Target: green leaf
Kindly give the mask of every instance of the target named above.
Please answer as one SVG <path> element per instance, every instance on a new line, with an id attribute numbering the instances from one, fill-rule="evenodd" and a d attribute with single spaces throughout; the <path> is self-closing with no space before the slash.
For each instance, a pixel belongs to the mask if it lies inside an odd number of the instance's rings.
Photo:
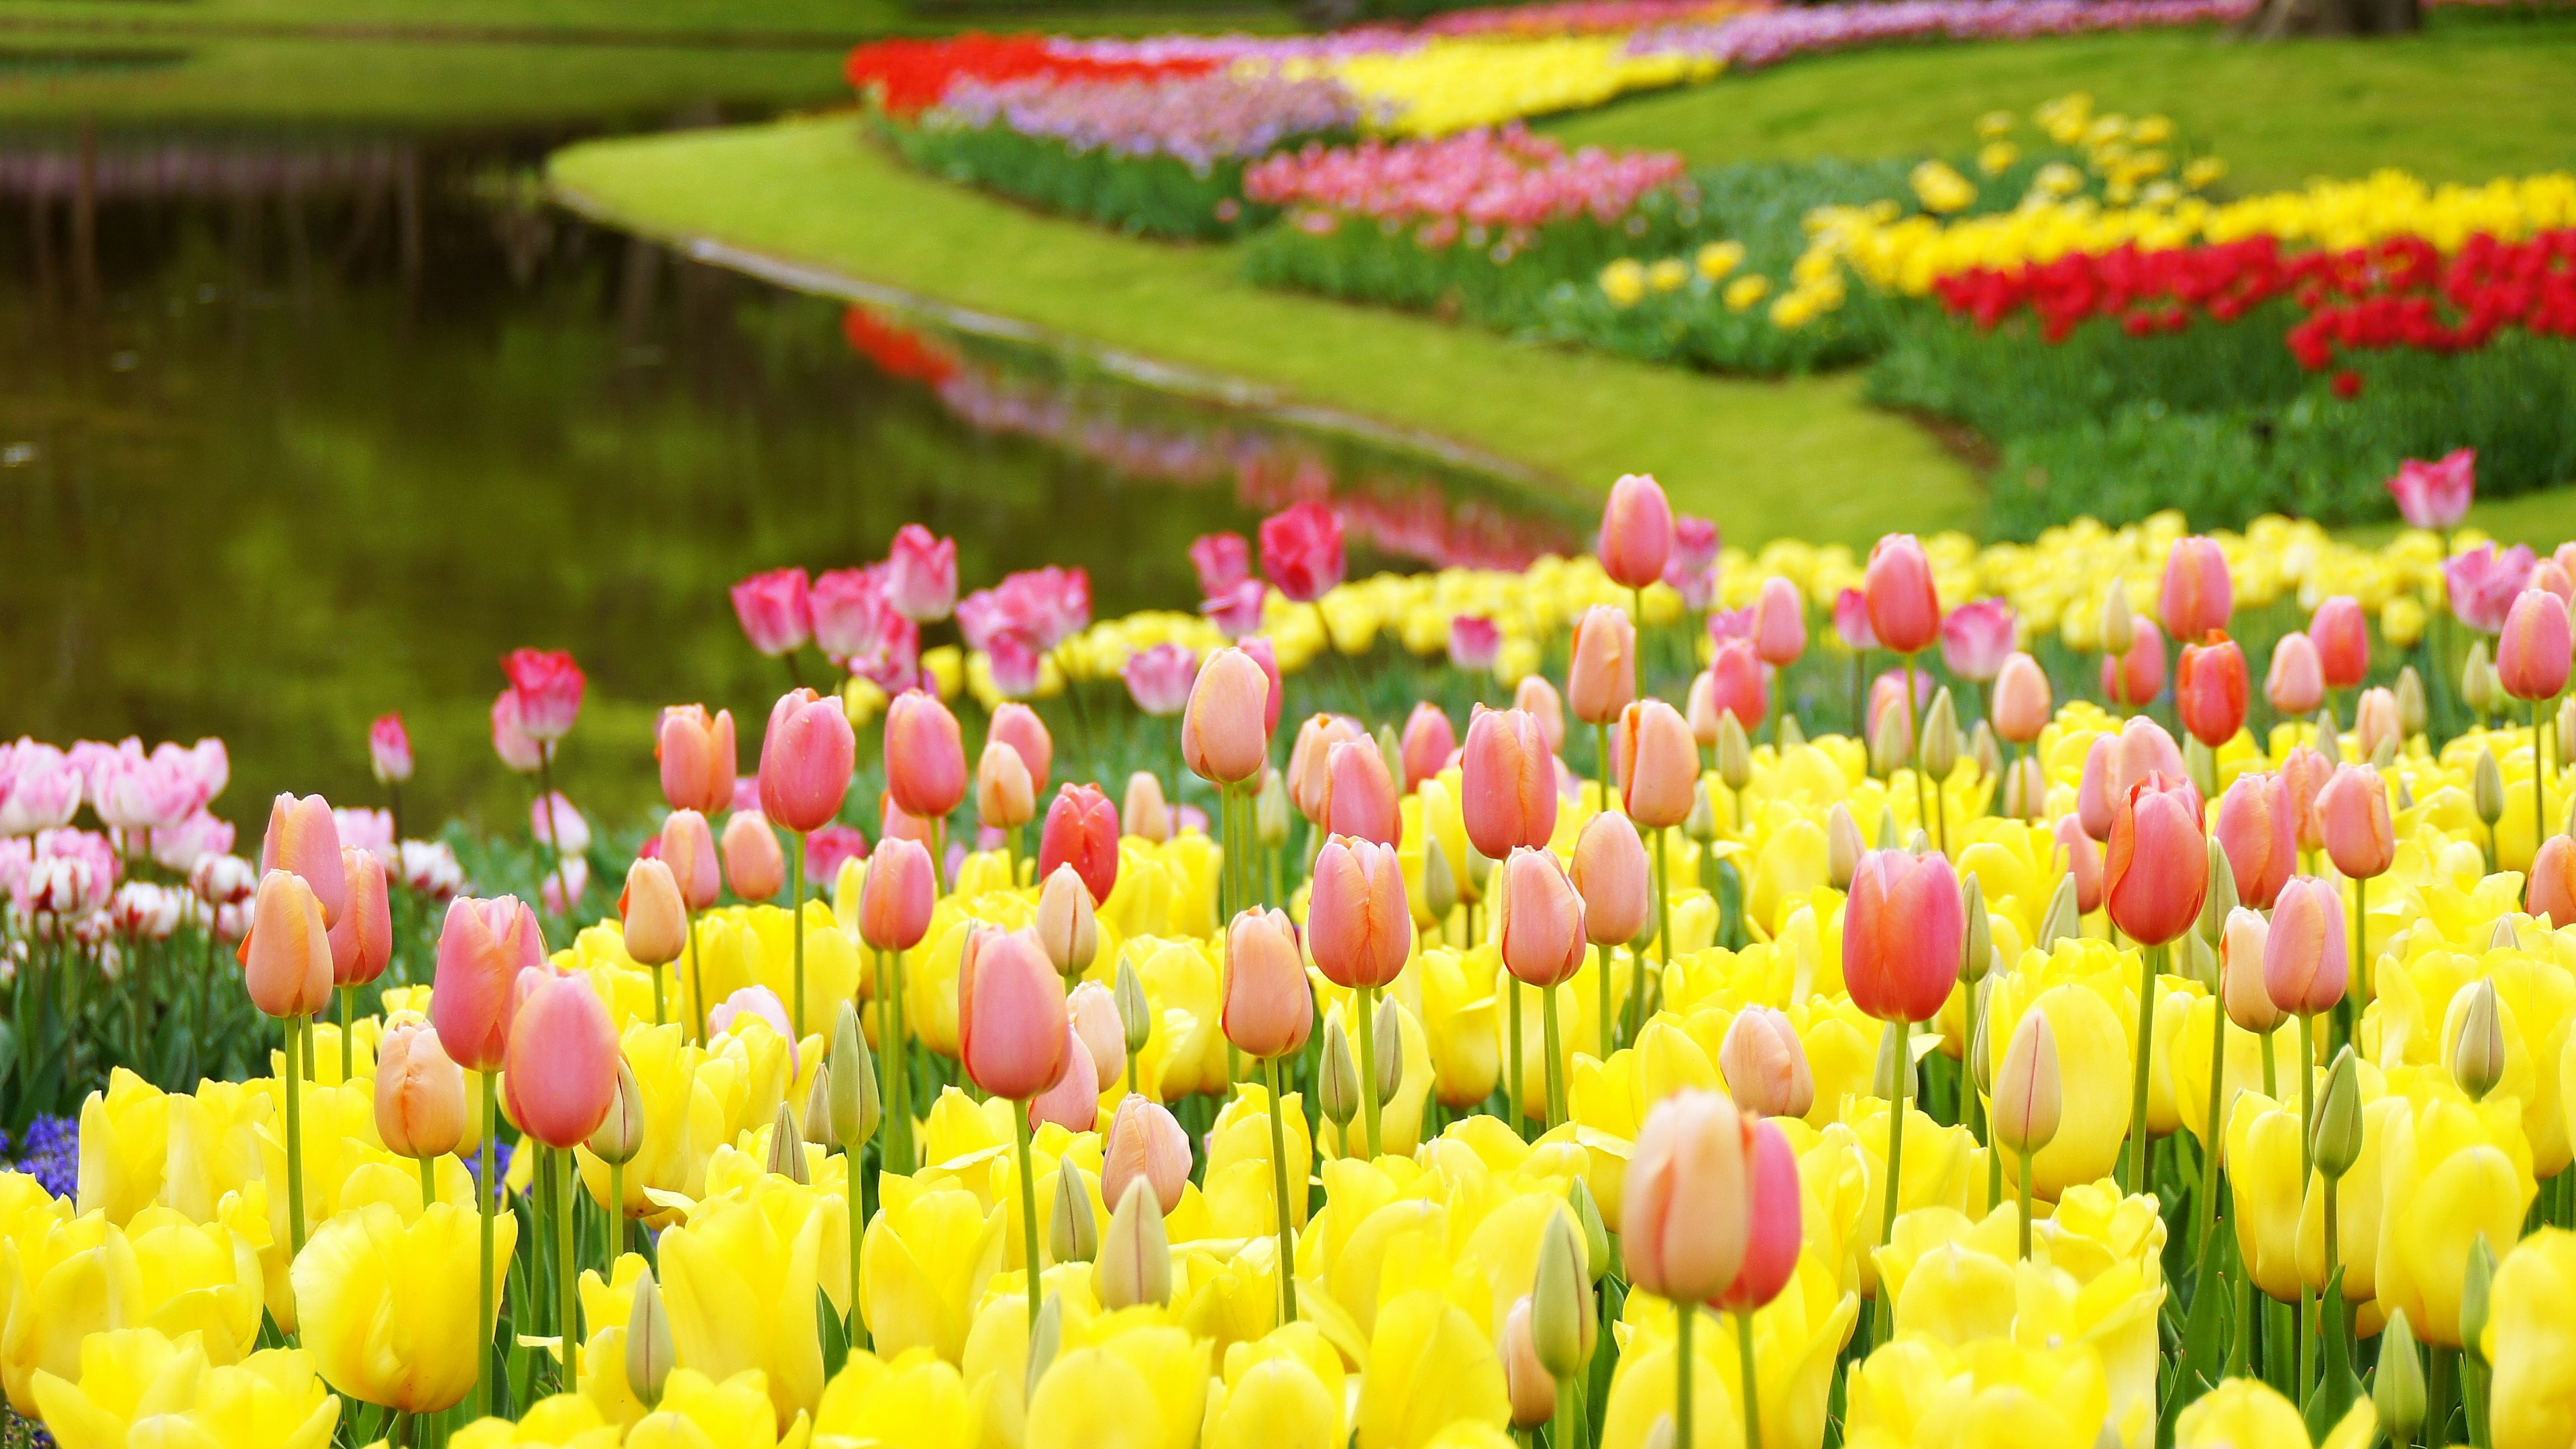
<path id="1" fill-rule="evenodd" d="M 817 1287 L 815 1310 L 820 1341 L 824 1377 L 827 1382 L 839 1373 L 847 1360 L 849 1345 L 843 1320 L 834 1309 L 827 1292 Z"/>
<path id="2" fill-rule="evenodd" d="M 2160 1436 L 2168 1435 L 2181 1409 L 2213 1387 L 2221 1378 L 2232 1335 L 2232 1294 L 2221 1265 L 2226 1261 L 2225 1244 L 2229 1230 L 2219 1222 L 2204 1242 L 2192 1281 L 2194 1294 L 2181 1331 L 2181 1360 L 2166 1389 L 2159 1421 Z"/>
<path id="3" fill-rule="evenodd" d="M 0 1019 L 0 1083 L 6 1083 L 15 1064 L 18 1053 L 18 1036 L 12 1024 L 4 1019 Z"/>
<path id="4" fill-rule="evenodd" d="M 2322 1347 L 2319 1380 L 2303 1410 L 2312 1440 L 2322 1442 L 2358 1398 L 2361 1388 L 2350 1363 L 2350 1345 L 2344 1334 L 2341 1292 L 2343 1269 L 2337 1266 L 2319 1299 L 2319 1312 L 2326 1325 L 2320 1337 Z"/>

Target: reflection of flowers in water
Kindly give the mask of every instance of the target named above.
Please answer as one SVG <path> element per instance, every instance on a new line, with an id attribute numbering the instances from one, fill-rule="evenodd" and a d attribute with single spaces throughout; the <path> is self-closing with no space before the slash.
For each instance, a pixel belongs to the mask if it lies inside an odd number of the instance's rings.
<path id="1" fill-rule="evenodd" d="M 1483 499 L 1451 498 L 1435 478 L 1382 466 L 1337 478 L 1334 461 L 1314 440 L 1229 419 L 1193 427 L 1166 420 L 1145 423 L 1121 416 L 1114 406 L 1070 382 L 1014 375 L 856 306 L 844 319 L 845 335 L 852 348 L 890 376 L 927 383 L 950 411 L 981 432 L 1037 438 L 1107 466 L 1128 478 L 1192 487 L 1232 481 L 1237 502 L 1248 511 L 1267 513 L 1304 500 L 1330 502 L 1350 533 L 1380 551 L 1442 567 L 1521 569 L 1539 555 L 1569 546 L 1569 530 L 1546 517 L 1516 514 Z"/>

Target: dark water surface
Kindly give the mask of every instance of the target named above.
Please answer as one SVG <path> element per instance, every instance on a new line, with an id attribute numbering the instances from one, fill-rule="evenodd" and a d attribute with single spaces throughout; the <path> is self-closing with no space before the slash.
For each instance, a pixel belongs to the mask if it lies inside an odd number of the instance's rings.
<path id="1" fill-rule="evenodd" d="M 698 265 L 550 208 L 529 178 L 553 136 L 459 138 L 199 133 L 0 141 L 0 737 L 226 738 L 236 773 L 218 811 L 255 827 L 267 796 L 286 787 L 371 803 L 363 734 L 372 715 L 401 709 L 416 740 L 415 816 L 511 820 L 525 796 L 487 747 L 499 654 L 519 644 L 572 649 L 591 672 L 591 699 L 563 757 L 574 798 L 615 818 L 636 818 L 653 795 L 648 732 L 658 705 L 697 698 L 747 711 L 745 753 L 783 673 L 743 643 L 724 591 L 740 575 L 790 562 L 819 570 L 872 561 L 908 519 L 957 536 L 966 587 L 1047 562 L 1088 567 L 1100 614 L 1194 602 L 1186 542 L 1305 496 L 1348 504 L 1355 568 L 1512 560 L 1569 540 L 1570 520 L 1513 491 L 1438 465 L 1136 389 L 1056 357 L 938 334 Z"/>

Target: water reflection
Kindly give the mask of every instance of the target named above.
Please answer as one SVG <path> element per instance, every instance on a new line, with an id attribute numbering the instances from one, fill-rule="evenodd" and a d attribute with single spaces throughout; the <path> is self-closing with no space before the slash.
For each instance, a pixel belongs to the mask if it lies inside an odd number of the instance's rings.
<path id="1" fill-rule="evenodd" d="M 1301 496 L 1331 496 L 1350 512 L 1358 567 L 1513 561 L 1568 540 L 1568 519 L 1450 470 L 1119 385 L 1054 359 L 919 331 L 704 267 L 543 207 L 525 175 L 547 141 L 211 138 L 0 147 L 0 735 L 228 738 L 237 781 L 217 808 L 245 822 L 281 787 L 368 799 L 364 722 L 396 707 L 410 720 L 420 761 L 412 808 L 508 820 L 525 797 L 489 753 L 486 718 L 502 650 L 524 643 L 572 649 L 592 671 L 592 701 L 563 755 L 571 793 L 618 819 L 650 801 L 649 720 L 661 702 L 701 697 L 761 716 L 780 676 L 740 641 L 724 586 L 758 567 L 866 562 L 910 518 L 956 536 L 969 583 L 1050 562 L 1087 566 L 1102 614 L 1193 598 L 1185 543 Z"/>

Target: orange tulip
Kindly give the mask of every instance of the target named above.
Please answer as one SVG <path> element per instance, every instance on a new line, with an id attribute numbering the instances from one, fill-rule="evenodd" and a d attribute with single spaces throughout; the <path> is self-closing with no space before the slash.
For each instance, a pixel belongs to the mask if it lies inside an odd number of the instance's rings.
<path id="1" fill-rule="evenodd" d="M 926 936 L 935 903 L 932 862 L 927 848 L 913 840 L 891 838 L 879 841 L 864 874 L 859 905 L 859 935 L 874 950 L 910 950 Z"/>
<path id="2" fill-rule="evenodd" d="M 2526 909 L 2535 916 L 2546 915 L 2553 925 L 2576 924 L 2576 842 L 2564 835 L 2552 835 L 2542 843 L 2532 866 L 2526 900 Z"/>
<path id="3" fill-rule="evenodd" d="M 1412 949 L 1412 924 L 1396 851 L 1392 846 L 1335 834 L 1321 849 L 1314 864 L 1308 912 L 1308 945 L 1318 969 L 1336 985 L 1349 989 L 1387 986 L 1399 977 Z"/>
<path id="4" fill-rule="evenodd" d="M 1032 1098 L 1058 1080 L 1070 1042 L 1063 987 L 1033 932 L 974 929 L 966 942 L 958 980 L 960 1058 L 970 1079 L 988 1095 L 1020 1101 Z"/>
<path id="5" fill-rule="evenodd" d="M 2364 765 L 2343 765 L 2338 768 L 2317 795 L 2316 808 L 2320 838 L 2336 869 L 2349 879 L 2366 880 L 2386 872 L 2393 862 L 2396 848 L 2385 782 L 2376 770 Z"/>
<path id="6" fill-rule="evenodd" d="M 1587 945 L 1583 901 L 1553 853 L 1520 847 L 1504 862 L 1500 930 L 1500 952 L 1506 969 L 1523 984 L 1544 989 L 1564 984 L 1582 967 Z"/>
<path id="7" fill-rule="evenodd" d="M 686 909 L 693 911 L 709 908 L 720 898 L 722 883 L 719 854 L 705 816 L 694 809 L 680 809 L 666 817 L 660 835 L 660 859 L 669 868 Z"/>
<path id="8" fill-rule="evenodd" d="M 605 1007 L 586 976 L 557 974 L 549 967 L 524 971 L 513 989 L 517 999 L 510 1026 L 504 1078 L 505 1103 L 514 1122 L 532 1139 L 566 1151 L 592 1136 L 615 1103 L 620 1050 L 616 1032 Z"/>
<path id="9" fill-rule="evenodd" d="M 1613 735 L 1613 758 L 1619 774 L 1624 811 L 1643 828 L 1665 829 L 1681 825 L 1691 812 L 1699 777 L 1699 757 L 1695 740 L 1682 716 L 1661 699 L 1649 699 L 1626 706 Z"/>
<path id="10" fill-rule="evenodd" d="M 1336 744 L 1368 740 L 1368 734 L 1356 721 L 1345 715 L 1318 713 L 1307 718 L 1301 725 L 1291 751 L 1285 782 L 1292 802 L 1306 819 L 1320 828 L 1328 810 L 1331 796 L 1330 753 Z"/>
<path id="11" fill-rule="evenodd" d="M 2175 677 L 2176 710 L 2182 725 L 2196 738 L 2213 749 L 2232 739 L 2244 724 L 2248 706 L 2249 682 L 2242 650 L 2231 640 L 2221 639 L 2212 643 L 2188 646 L 2182 651 Z"/>
<path id="12" fill-rule="evenodd" d="M 748 903 L 772 900 L 784 884 L 785 858 L 775 833 L 766 819 L 757 811 L 738 811 L 728 820 L 721 841 L 725 873 L 735 895 Z"/>
<path id="13" fill-rule="evenodd" d="M 1229 927 L 1221 1025 L 1227 1040 L 1247 1055 L 1268 1060 L 1301 1050 L 1312 1027 L 1313 1003 L 1302 969 L 1294 927 L 1283 911 L 1270 911 L 1249 910 L 1239 913 Z"/>
<path id="14" fill-rule="evenodd" d="M 345 987 L 363 985 L 378 980 L 391 961 L 393 948 L 388 889 L 382 858 L 372 851 L 342 847 L 345 904 L 339 919 L 330 927 L 329 938 L 335 984 Z"/>
<path id="15" fill-rule="evenodd" d="M 624 947 L 629 958 L 642 966 L 659 967 L 681 958 L 688 941 L 687 908 L 671 868 L 661 859 L 640 859 L 632 863 L 618 901 Z"/>
<path id="16" fill-rule="evenodd" d="M 1867 852 L 1856 866 L 1845 910 L 1842 957 L 1847 989 L 1855 1007 L 1881 1021 L 1921 1022 L 1937 1015 L 1958 981 L 1966 926 L 1959 884 L 1948 860 L 1936 854 L 1917 857 L 1899 849 Z"/>
<path id="17" fill-rule="evenodd" d="M 1575 621 L 1565 700 L 1578 720 L 1595 726 L 1610 724 L 1636 697 L 1636 650 L 1634 625 L 1623 611 L 1609 605 L 1592 605 Z"/>
<path id="18" fill-rule="evenodd" d="M 321 908 L 326 926 L 336 924 L 346 901 L 346 884 L 336 823 L 327 800 L 318 794 L 299 798 L 285 793 L 276 797 L 262 847 L 261 872 L 284 869 L 304 879 Z"/>
<path id="19" fill-rule="evenodd" d="M 2207 847 L 2201 824 L 2203 814 L 2197 790 L 2188 782 L 2156 773 L 2132 786 L 2115 811 L 2104 863 L 2104 903 L 2113 922 L 2132 939 L 2145 946 L 2162 946 L 2195 925 L 2207 892 Z"/>
<path id="20" fill-rule="evenodd" d="M 463 1070 L 445 1053 L 434 1028 L 420 1022 L 402 1022 L 387 1028 L 378 1046 L 374 1095 L 377 1126 L 386 1148 L 400 1156 L 415 1158 L 440 1157 L 458 1149 L 467 1128 L 468 1104 Z"/>
<path id="21" fill-rule="evenodd" d="M 2369 649 L 2366 617 L 2358 601 L 2350 596 L 2337 595 L 2322 601 L 2314 612 L 2308 632 L 2316 647 L 2324 683 L 2328 689 L 2346 689 L 2358 684 L 2368 675 Z"/>
<path id="22" fill-rule="evenodd" d="M 1491 860 L 1503 860 L 1517 846 L 1543 847 L 1554 832 L 1558 803 L 1555 756 L 1547 741 L 1542 720 L 1527 710 L 1480 711 L 1471 721 L 1461 758 L 1460 805 L 1466 835 L 1477 852 Z"/>
<path id="23" fill-rule="evenodd" d="M 1744 1262 L 1747 1232 L 1745 1208 L 1750 1173 L 1746 1131 L 1732 1101 L 1716 1092 L 1686 1089 L 1658 1101 L 1649 1112 L 1630 1151 L 1623 1191 L 1621 1242 L 1631 1285 L 1681 1305 L 1717 1299 L 1732 1285 Z"/>
<path id="24" fill-rule="evenodd" d="M 546 956 L 542 932 L 533 912 L 514 896 L 487 899 L 460 897 L 450 905 L 440 936 L 430 1013 L 444 1049 L 462 1068 L 474 1071 L 499 1071 L 507 1052 L 517 976 L 525 969 L 543 966 Z"/>
<path id="25" fill-rule="evenodd" d="M 1551 1421 L 1557 1408 L 1558 1384 L 1537 1355 L 1531 1327 L 1532 1298 L 1525 1294 L 1514 1301 L 1506 1315 L 1499 1346 L 1511 1422 L 1516 1429 L 1534 1429 Z"/>
<path id="26" fill-rule="evenodd" d="M 956 718 L 936 696 L 914 689 L 894 698 L 884 720 L 884 766 L 888 792 L 903 812 L 929 822 L 945 818 L 963 801 L 968 784 L 960 730 Z"/>
<path id="27" fill-rule="evenodd" d="M 1571 866 L 1571 881 L 1583 900 L 1583 920 L 1588 938 L 1596 945 L 1624 945 L 1637 939 L 1646 928 L 1652 908 L 1649 860 L 1634 825 L 1624 815 L 1606 811 L 1588 819 L 1578 837 Z"/>
<path id="28" fill-rule="evenodd" d="M 320 904 L 303 876 L 283 869 L 271 869 L 263 876 L 254 899 L 250 929 L 237 949 L 249 995 L 262 1012 L 276 1019 L 315 1015 L 330 1004 L 333 987 L 333 955 Z"/>
<path id="29" fill-rule="evenodd" d="M 2284 759 L 2280 774 L 2288 798 L 2293 830 L 2299 850 L 2314 851 L 2323 847 L 2322 822 L 2317 809 L 2318 799 L 2337 768 L 2335 763 L 2315 749 L 2302 745 L 2292 749 Z"/>
<path id="30" fill-rule="evenodd" d="M 1105 904 L 1116 882 L 1119 869 L 1120 824 L 1116 808 L 1095 785 L 1069 783 L 1060 787 L 1048 810 L 1040 837 L 1037 868 L 1040 877 L 1051 876 L 1059 866 L 1070 865 L 1082 880 L 1096 905 Z"/>
<path id="31" fill-rule="evenodd" d="M 717 813 L 731 807 L 736 771 L 736 742 L 734 721 L 728 710 L 720 710 L 711 718 L 701 704 L 666 706 L 659 721 L 655 749 L 664 795 L 672 810 Z"/>
<path id="32" fill-rule="evenodd" d="M 2102 848 L 2083 829 L 2076 816 L 2060 817 L 2053 831 L 2054 842 L 2076 884 L 2078 911 L 2083 914 L 2090 914 L 2100 907 L 2102 887 Z"/>
<path id="33" fill-rule="evenodd" d="M 1183 761 L 1199 777 L 1220 785 L 1237 785 L 1256 776 L 1267 761 L 1270 679 L 1258 661 L 1240 648 L 1231 647 L 1214 651 L 1200 667 L 1182 720 Z"/>

